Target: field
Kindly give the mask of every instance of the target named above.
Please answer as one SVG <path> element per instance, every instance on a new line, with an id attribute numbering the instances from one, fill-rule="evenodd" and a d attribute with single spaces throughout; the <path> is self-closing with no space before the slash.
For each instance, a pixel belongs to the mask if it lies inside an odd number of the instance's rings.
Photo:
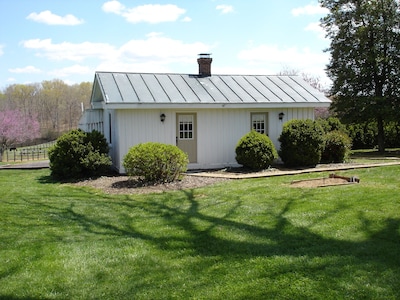
<path id="1" fill-rule="evenodd" d="M 400 254 L 400 198 L 398 194 L 400 187 L 400 166 L 390 166 L 340 172 L 345 176 L 356 176 L 360 178 L 360 184 L 319 188 L 294 188 L 290 186 L 292 180 L 314 178 L 315 174 L 227 181 L 201 188 L 152 194 L 110 195 L 92 188 L 52 182 L 48 170 L 0 170 L 0 299 L 400 299 Z"/>

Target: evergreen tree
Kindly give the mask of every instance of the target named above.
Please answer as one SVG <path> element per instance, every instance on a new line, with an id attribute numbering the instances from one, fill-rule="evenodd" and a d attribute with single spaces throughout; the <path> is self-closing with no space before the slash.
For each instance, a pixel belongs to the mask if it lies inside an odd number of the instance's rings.
<path id="1" fill-rule="evenodd" d="M 327 67 L 328 76 L 332 79 L 333 83 L 331 91 L 333 102 L 332 108 L 342 119 L 350 122 L 369 121 L 376 121 L 378 125 L 378 147 L 381 152 L 385 150 L 384 137 L 384 123 L 399 117 L 400 98 L 400 9 L 398 0 L 320 0 L 321 6 L 330 10 L 329 14 L 321 20 L 331 42 L 330 46 L 327 50 L 331 55 L 331 60 Z"/>

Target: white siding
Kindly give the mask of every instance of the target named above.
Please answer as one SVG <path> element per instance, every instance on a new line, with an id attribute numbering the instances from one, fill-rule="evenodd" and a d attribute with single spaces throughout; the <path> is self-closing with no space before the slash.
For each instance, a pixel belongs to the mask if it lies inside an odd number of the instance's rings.
<path id="1" fill-rule="evenodd" d="M 175 115 L 173 112 L 154 110 L 116 110 L 114 124 L 116 124 L 116 136 L 115 140 L 118 145 L 118 150 L 114 164 L 122 172 L 124 172 L 122 165 L 123 158 L 131 147 L 140 143 L 149 142 L 157 142 L 175 145 Z M 164 122 L 159 121 L 161 113 L 165 113 L 166 117 Z"/>
<path id="2" fill-rule="evenodd" d="M 228 166 L 237 165 L 235 158 L 235 147 L 240 138 L 245 134 L 250 131 L 251 122 L 250 121 L 250 111 L 217 109 L 219 110 L 203 110 L 199 112 L 197 118 L 198 122 L 198 164 L 191 167 L 196 168 L 217 168 L 223 166 Z"/>
<path id="3" fill-rule="evenodd" d="M 197 113 L 198 163 L 189 165 L 189 169 L 206 168 L 217 168 L 237 165 L 235 158 L 235 148 L 240 138 L 251 130 L 251 112 L 264 112 L 268 113 L 269 136 L 278 150 L 279 148 L 278 139 L 284 123 L 291 119 L 314 119 L 314 108 L 294 108 L 262 110 L 240 109 L 206 109 L 194 111 L 186 110 L 116 110 L 112 117 L 112 128 L 115 133 L 112 144 L 113 162 L 118 170 L 123 174 L 122 160 L 129 148 L 139 143 L 150 142 L 158 142 L 176 145 L 176 113 Z M 166 116 L 165 121 L 161 123 L 160 116 L 163 112 Z M 282 121 L 277 117 L 282 111 L 285 115 Z"/>

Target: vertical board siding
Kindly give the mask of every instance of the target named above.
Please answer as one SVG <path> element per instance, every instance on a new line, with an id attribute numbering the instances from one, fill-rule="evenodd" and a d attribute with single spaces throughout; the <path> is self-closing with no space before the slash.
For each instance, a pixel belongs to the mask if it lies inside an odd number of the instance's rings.
<path id="1" fill-rule="evenodd" d="M 245 134 L 250 131 L 250 114 L 248 111 L 219 109 L 220 110 L 206 110 L 198 113 L 198 159 L 199 167 L 209 167 L 207 168 L 218 167 L 224 165 L 228 166 L 237 164 L 235 157 L 235 148 L 240 138 Z"/>
<path id="2" fill-rule="evenodd" d="M 174 116 L 171 112 L 155 110 L 118 110 L 115 114 L 115 118 L 117 122 L 118 129 L 117 138 L 120 147 L 118 151 L 119 160 L 114 163 L 119 171 L 123 170 L 122 163 L 123 158 L 131 147 L 140 143 L 151 142 L 157 142 L 175 145 L 175 120 Z M 164 113 L 166 116 L 164 123 L 160 121 L 160 113 Z"/>
<path id="3" fill-rule="evenodd" d="M 251 113 L 258 112 L 264 112 L 268 114 L 268 120 L 269 136 L 277 149 L 278 150 L 280 145 L 278 139 L 282 130 L 283 124 L 290 119 L 314 119 L 314 108 L 295 108 L 255 110 L 247 109 L 222 109 L 206 109 L 195 111 L 175 109 L 177 110 L 117 110 L 113 115 L 113 129 L 115 133 L 115 137 L 113 137 L 114 164 L 119 171 L 123 173 L 122 160 L 131 147 L 140 143 L 149 142 L 157 142 L 176 145 L 176 113 L 195 113 L 197 117 L 197 163 L 189 165 L 190 169 L 203 168 L 217 168 L 237 165 L 235 157 L 235 149 L 239 139 L 251 130 Z M 278 116 L 281 111 L 285 114 L 284 119 L 280 122 Z M 161 112 L 166 115 L 165 121 L 161 123 L 160 118 Z"/>

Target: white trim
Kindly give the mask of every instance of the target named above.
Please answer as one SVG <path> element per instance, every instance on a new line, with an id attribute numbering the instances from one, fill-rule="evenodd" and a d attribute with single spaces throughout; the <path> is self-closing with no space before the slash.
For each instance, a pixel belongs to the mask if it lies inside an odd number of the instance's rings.
<path id="1" fill-rule="evenodd" d="M 228 109 L 226 108 L 235 109 L 265 109 L 288 108 L 319 108 L 324 107 L 328 108 L 332 102 L 328 102 L 308 103 L 303 102 L 301 103 L 258 103 L 234 104 L 224 103 L 202 104 L 184 103 L 180 104 L 176 103 L 169 103 L 165 104 L 159 103 L 145 103 L 141 104 L 123 103 L 107 103 L 105 106 L 109 109 L 193 109 Z M 104 108 L 103 106 L 100 108 Z"/>

